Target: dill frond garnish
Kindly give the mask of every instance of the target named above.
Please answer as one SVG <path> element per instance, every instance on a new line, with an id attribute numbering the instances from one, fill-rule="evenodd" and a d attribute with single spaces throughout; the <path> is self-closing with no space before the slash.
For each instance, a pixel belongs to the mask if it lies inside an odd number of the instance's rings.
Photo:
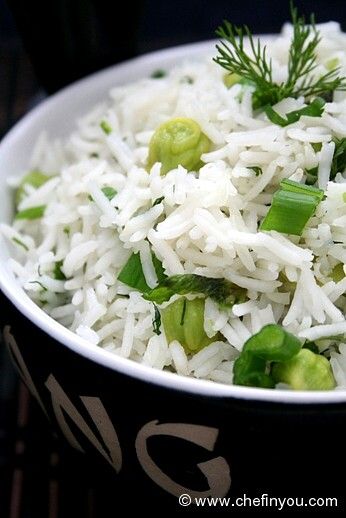
<path id="1" fill-rule="evenodd" d="M 244 81 L 253 85 L 255 89 L 253 96 L 253 105 L 255 109 L 268 105 L 273 105 L 285 98 L 303 96 L 307 98 L 318 96 L 328 99 L 335 90 L 346 90 L 346 77 L 339 76 L 340 70 L 338 66 L 319 77 L 313 74 L 317 66 L 317 59 L 316 50 L 321 38 L 320 34 L 315 25 L 314 16 L 310 16 L 310 24 L 306 25 L 304 16 L 298 16 L 297 9 L 291 4 L 291 16 L 293 28 L 293 33 L 289 51 L 287 80 L 280 84 L 273 82 L 272 71 L 272 61 L 267 55 L 267 48 L 259 40 L 255 40 L 248 26 L 237 27 L 227 21 L 217 29 L 216 34 L 222 39 L 216 47 L 219 53 L 213 60 L 231 73 L 239 74 Z M 250 51 L 245 50 L 245 43 L 249 43 Z"/>

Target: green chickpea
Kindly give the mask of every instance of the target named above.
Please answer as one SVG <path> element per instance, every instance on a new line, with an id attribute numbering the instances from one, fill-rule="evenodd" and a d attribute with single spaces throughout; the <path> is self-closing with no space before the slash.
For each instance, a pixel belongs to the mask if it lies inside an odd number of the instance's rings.
<path id="1" fill-rule="evenodd" d="M 204 317 L 205 303 L 204 299 L 200 298 L 189 300 L 185 297 L 181 297 L 162 310 L 161 316 L 168 344 L 176 339 L 182 345 L 187 353 L 195 353 L 218 339 L 218 336 L 208 337 L 204 329 Z"/>
<path id="2" fill-rule="evenodd" d="M 194 120 L 187 118 L 175 118 L 164 123 L 157 128 L 149 144 L 149 154 L 147 166 L 149 170 L 157 162 L 162 162 L 161 175 L 165 175 L 166 173 L 180 165 L 184 167 L 189 171 L 197 171 L 204 164 L 201 160 L 201 154 L 209 152 L 211 143 L 208 137 L 202 132 L 200 127 Z"/>
<path id="3" fill-rule="evenodd" d="M 314 353 L 308 349 L 304 348 L 290 360 L 286 362 L 273 364 L 272 375 L 275 381 L 286 383 L 294 390 L 332 390 L 335 386 L 335 381 L 329 361 L 324 356 Z"/>

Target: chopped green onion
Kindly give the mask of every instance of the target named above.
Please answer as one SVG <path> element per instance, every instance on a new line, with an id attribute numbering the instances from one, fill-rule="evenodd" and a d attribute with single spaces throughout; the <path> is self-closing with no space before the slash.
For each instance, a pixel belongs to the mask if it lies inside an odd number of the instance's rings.
<path id="1" fill-rule="evenodd" d="M 70 235 L 70 227 L 67 226 L 63 228 L 63 232 L 68 236 Z"/>
<path id="2" fill-rule="evenodd" d="M 65 275 L 61 269 L 63 264 L 63 260 L 62 260 L 55 262 L 53 273 L 54 279 L 59 280 L 65 280 L 67 279 Z"/>
<path id="3" fill-rule="evenodd" d="M 33 170 L 23 177 L 17 190 L 15 194 L 15 202 L 17 207 L 19 204 L 26 195 L 25 188 L 28 184 L 36 189 L 40 187 L 45 183 L 52 178 L 52 177 L 45 174 L 38 170 Z"/>
<path id="4" fill-rule="evenodd" d="M 133 253 L 130 257 L 127 262 L 122 269 L 118 276 L 118 280 L 131 287 L 143 293 L 150 292 L 151 290 L 149 286 L 147 285 L 143 271 L 139 253 Z M 161 282 L 167 277 L 165 276 L 162 264 L 152 252 L 152 257 L 153 263 L 159 282 Z"/>
<path id="5" fill-rule="evenodd" d="M 324 109 L 325 102 L 321 97 L 316 97 L 310 104 L 298 110 L 293 111 L 288 113 L 283 117 L 276 112 L 270 105 L 265 106 L 264 109 L 265 112 L 270 121 L 275 124 L 283 127 L 294 123 L 298 121 L 301 116 L 320 117 L 322 116 Z"/>
<path id="6" fill-rule="evenodd" d="M 187 353 L 195 353 L 203 348 L 219 339 L 219 335 L 209 338 L 204 329 L 204 320 L 205 300 L 200 298 L 188 301 L 185 297 L 181 297 L 162 310 L 162 322 L 164 327 L 166 339 L 169 345 L 175 339 L 182 345 Z"/>
<path id="7" fill-rule="evenodd" d="M 195 293 L 204 295 L 212 299 L 224 307 L 232 307 L 235 303 L 244 302 L 246 298 L 246 290 L 224 279 L 218 278 L 210 278 L 194 274 L 185 274 L 181 275 L 175 275 L 167 278 L 160 282 L 158 286 L 144 294 L 145 299 L 161 304 L 167 301 L 175 294 L 183 295 Z"/>
<path id="8" fill-rule="evenodd" d="M 15 216 L 16 221 L 17 220 L 32 220 L 41 218 L 44 214 L 46 208 L 46 204 L 41 206 L 37 206 L 28 208 L 18 212 Z"/>
<path id="9" fill-rule="evenodd" d="M 112 132 L 112 128 L 107 121 L 103 120 L 102 120 L 100 124 L 101 129 L 103 130 L 106 135 L 108 135 Z"/>
<path id="10" fill-rule="evenodd" d="M 167 73 L 164 69 L 157 69 L 152 72 L 150 76 L 153 79 L 160 79 L 164 77 L 166 77 Z"/>
<path id="11" fill-rule="evenodd" d="M 233 372 L 234 376 L 233 380 L 236 385 L 255 386 L 266 388 L 273 388 L 275 383 L 271 376 L 267 372 L 267 362 L 283 362 L 287 361 L 297 354 L 301 348 L 301 342 L 291 334 L 287 332 L 280 326 L 274 324 L 270 324 L 263 327 L 259 332 L 255 334 L 247 340 L 239 357 L 234 364 Z"/>
<path id="12" fill-rule="evenodd" d="M 127 262 L 122 269 L 118 276 L 118 280 L 131 287 L 141 292 L 146 292 L 150 289 L 145 280 L 139 253 L 133 253 L 130 257 Z"/>
<path id="13" fill-rule="evenodd" d="M 28 251 L 29 249 L 27 245 L 22 241 L 19 239 L 15 237 L 14 238 L 13 236 L 12 241 L 15 243 L 20 246 L 25 250 Z"/>
<path id="14" fill-rule="evenodd" d="M 154 317 L 152 322 L 153 326 L 153 331 L 156 335 L 160 335 L 161 333 L 161 329 L 160 331 L 161 325 L 161 317 L 160 312 L 156 305 L 154 304 L 153 303 L 154 309 Z"/>
<path id="15" fill-rule="evenodd" d="M 315 211 L 317 206 L 322 199 L 324 194 L 322 190 L 313 187 L 308 185 L 304 185 L 290 180 L 283 180 L 280 184 L 280 189 L 274 194 L 272 204 L 266 216 L 262 222 L 260 229 L 265 231 L 274 230 L 278 232 L 300 236 L 306 224 Z"/>
<path id="16" fill-rule="evenodd" d="M 164 269 L 161 261 L 157 258 L 153 252 L 152 253 L 152 259 L 155 271 L 158 279 L 158 283 L 160 283 L 164 281 L 167 277 L 168 276 L 164 273 Z"/>
<path id="17" fill-rule="evenodd" d="M 293 357 L 288 361 L 284 363 L 277 363 L 273 365 L 272 372 L 273 379 L 276 383 L 280 382 L 287 383 L 293 390 L 330 390 L 334 388 L 336 384 L 329 361 L 323 355 L 316 354 L 307 348 L 303 348 Z"/>

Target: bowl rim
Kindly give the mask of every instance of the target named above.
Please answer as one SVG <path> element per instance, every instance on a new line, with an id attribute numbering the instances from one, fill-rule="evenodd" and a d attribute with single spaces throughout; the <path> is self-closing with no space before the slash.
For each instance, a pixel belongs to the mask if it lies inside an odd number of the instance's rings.
<path id="1" fill-rule="evenodd" d="M 310 404 L 319 404 L 346 403 L 346 390 L 324 391 L 293 391 L 278 389 L 266 389 L 223 384 L 211 381 L 178 375 L 174 373 L 159 370 L 138 363 L 132 360 L 120 357 L 91 344 L 54 320 L 34 303 L 19 285 L 7 266 L 0 260 L 0 288 L 5 295 L 22 314 L 46 333 L 72 351 L 98 364 L 125 375 L 168 389 L 208 397 L 259 401 L 269 403 Z M 160 65 L 165 67 L 168 61 L 173 64 L 186 57 L 200 55 L 207 52 L 215 41 L 209 40 L 201 42 L 176 46 L 161 50 L 154 51 L 112 66 L 81 79 L 67 86 L 40 103 L 37 107 L 30 111 L 5 135 L 0 144 L 0 156 L 8 146 L 14 145 L 17 139 L 27 131 L 33 123 L 47 111 L 61 107 L 71 94 L 95 87 L 105 80 L 109 80 L 113 76 L 120 76 L 131 70 L 144 68 L 153 70 Z M 264 35 L 270 39 L 274 35 Z M 141 73 L 136 76 L 141 78 Z"/>

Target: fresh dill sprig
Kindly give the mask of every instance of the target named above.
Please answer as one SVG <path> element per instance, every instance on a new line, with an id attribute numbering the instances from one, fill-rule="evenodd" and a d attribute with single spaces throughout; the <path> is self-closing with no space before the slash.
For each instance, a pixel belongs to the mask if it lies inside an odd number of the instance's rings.
<path id="1" fill-rule="evenodd" d="M 304 16 L 298 16 L 297 9 L 291 4 L 291 16 L 293 28 L 293 34 L 289 50 L 288 67 L 288 76 L 285 82 L 278 84 L 273 81 L 272 72 L 272 60 L 268 58 L 266 46 L 261 44 L 260 40 L 255 40 L 248 26 L 237 27 L 227 21 L 217 29 L 216 34 L 222 39 L 216 47 L 219 53 L 213 60 L 230 72 L 238 74 L 247 82 L 254 86 L 253 105 L 255 109 L 268 105 L 273 105 L 285 98 L 302 96 L 309 98 L 316 96 L 321 96 L 328 99 L 334 90 L 346 90 L 346 77 L 339 76 L 340 68 L 334 68 L 318 78 L 311 73 L 317 68 L 317 60 L 316 49 L 321 39 L 320 34 L 315 25 L 314 16 L 310 16 L 310 24 L 306 25 Z M 246 41 L 249 45 L 250 52 L 244 49 Z"/>

